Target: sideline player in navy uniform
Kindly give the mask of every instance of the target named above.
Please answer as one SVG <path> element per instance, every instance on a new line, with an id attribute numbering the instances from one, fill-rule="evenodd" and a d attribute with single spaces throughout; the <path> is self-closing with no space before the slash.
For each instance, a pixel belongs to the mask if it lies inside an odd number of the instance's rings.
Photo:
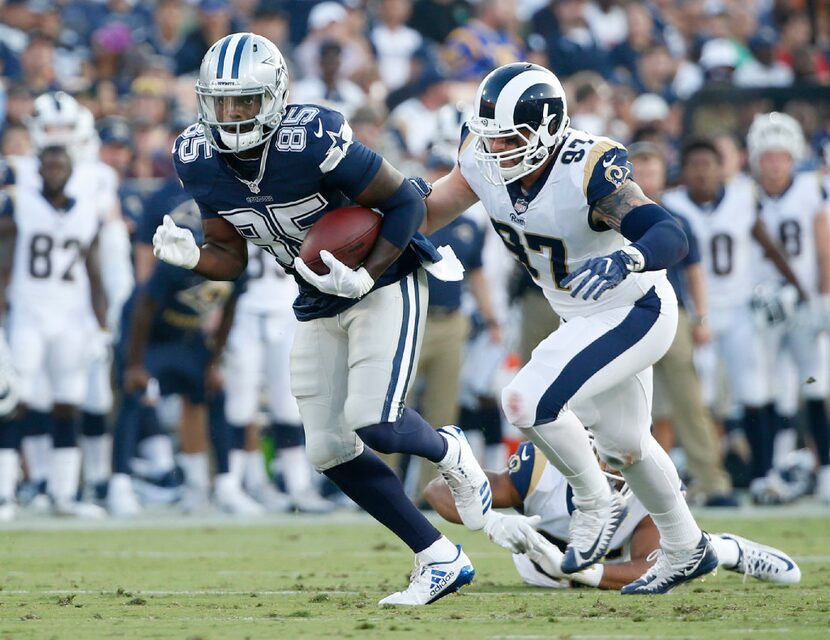
<path id="1" fill-rule="evenodd" d="M 564 91 L 554 73 L 535 64 L 515 62 L 492 71 L 478 87 L 473 116 L 464 128 L 457 167 L 439 181 L 426 199 L 428 233 L 443 226 L 480 200 L 505 244 L 524 265 L 564 323 L 534 349 L 532 357 L 503 391 L 502 402 L 508 420 L 526 434 L 573 485 L 575 509 L 571 522 L 569 544 L 561 565 L 565 573 L 577 573 L 603 556 L 625 513 L 622 497 L 607 486 L 588 440 L 585 425 L 593 432 L 600 457 L 621 472 L 634 494 L 644 503 L 660 532 L 662 553 L 644 576 L 621 589 L 624 594 L 666 593 L 678 585 L 715 569 L 718 561 L 706 535 L 701 532 L 679 490 L 680 482 L 672 461 L 651 435 L 652 364 L 668 350 L 677 329 L 677 301 L 663 270 L 683 258 L 688 250 L 685 234 L 668 212 L 647 198 L 630 178 L 631 168 L 625 148 L 610 139 L 570 128 Z"/>
<path id="2" fill-rule="evenodd" d="M 504 518 L 490 511 L 490 488 L 462 433 L 455 427 L 433 428 L 403 404 L 421 346 L 428 294 L 422 264 L 434 271 L 452 272 L 452 260 L 445 258 L 417 232 L 426 210 L 419 194 L 392 166 L 353 138 L 351 128 L 340 113 L 318 105 L 287 105 L 288 77 L 282 54 L 270 41 L 253 33 L 235 33 L 216 42 L 205 55 L 196 85 L 200 120 L 177 139 L 173 152 L 178 175 L 201 209 L 206 242 L 199 249 L 189 231 L 179 229 L 167 218 L 153 239 L 156 257 L 220 281 L 239 277 L 247 265 L 247 240 L 263 248 L 296 278 L 301 291 L 293 306 L 299 322 L 291 354 L 291 387 L 300 407 L 310 460 L 353 500 L 392 531 L 416 553 L 418 565 L 408 588 L 380 601 L 384 604 L 423 605 L 459 589 L 473 579 L 474 569 L 463 551 L 438 532 L 407 498 L 396 475 L 364 443 L 378 452 L 415 454 L 433 461 L 448 481 L 465 524 L 474 530 Z M 352 271 L 325 251 L 321 256 L 331 272 L 319 277 L 297 257 L 303 238 L 315 221 L 350 200 L 383 213 L 382 234 L 361 268 Z M 538 538 L 524 519 L 510 521 Z"/>

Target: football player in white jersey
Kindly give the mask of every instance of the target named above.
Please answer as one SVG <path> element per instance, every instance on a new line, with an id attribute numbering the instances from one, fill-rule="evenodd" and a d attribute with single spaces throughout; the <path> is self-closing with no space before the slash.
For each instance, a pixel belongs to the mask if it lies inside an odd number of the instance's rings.
<path id="1" fill-rule="evenodd" d="M 777 410 L 786 419 L 794 418 L 800 396 L 804 398 L 807 417 L 819 458 L 818 492 L 826 500 L 830 500 L 830 447 L 825 399 L 830 391 L 830 376 L 826 337 L 830 315 L 830 233 L 826 198 L 819 173 L 813 172 L 795 173 L 795 165 L 803 158 L 805 143 L 801 125 L 789 115 L 775 112 L 756 116 L 749 130 L 747 141 L 751 168 L 757 180 L 760 215 L 810 297 L 810 303 L 798 306 L 792 323 L 775 329 L 765 336 L 764 345 L 769 355 L 770 374 L 774 373 L 780 354 L 784 352 L 793 359 L 798 371 L 797 388 L 783 390 L 779 380 L 778 389 L 792 396 L 778 403 Z M 772 278 L 779 279 L 777 274 L 770 268 Z"/>
<path id="2" fill-rule="evenodd" d="M 583 424 L 593 432 L 600 457 L 619 470 L 652 516 L 660 532 L 662 550 L 655 564 L 641 577 L 621 589 L 626 594 L 666 593 L 680 584 L 715 570 L 718 558 L 692 516 L 679 489 L 680 481 L 672 462 L 651 435 L 651 365 L 669 349 L 677 326 L 677 302 L 663 270 L 683 257 L 688 249 L 685 233 L 669 213 L 645 197 L 631 178 L 626 149 L 612 140 L 570 128 L 564 91 L 555 75 L 538 65 L 515 62 L 492 71 L 478 87 L 473 116 L 464 129 L 457 167 L 436 183 L 427 200 L 427 233 L 443 226 L 480 199 L 507 247 L 529 272 L 564 323 L 535 349 L 530 360 L 504 390 L 501 401 L 508 420 L 530 438 L 573 487 L 575 508 L 561 570 L 571 575 L 592 565 L 604 555 L 625 514 L 623 498 L 605 482 Z"/>
<path id="3" fill-rule="evenodd" d="M 93 194 L 86 193 L 74 199 L 65 190 L 73 165 L 65 147 L 47 147 L 39 155 L 42 191 L 26 185 L 18 186 L 14 216 L 16 236 L 10 294 L 9 340 L 14 364 L 19 376 L 19 393 L 24 406 L 42 407 L 45 390 L 40 382 L 45 378 L 52 410 L 54 448 L 49 466 L 47 488 L 53 509 L 58 514 L 98 517 L 104 513 L 99 507 L 76 502 L 82 453 L 77 446 L 77 412 L 86 392 L 87 383 L 88 347 L 93 332 L 87 318 L 90 307 L 94 310 L 98 326 L 104 326 L 106 307 L 103 296 L 97 246 L 103 215 Z M 0 459 L 3 465 L 18 463 L 11 448 Z M 27 417 L 25 413 L 16 426 L 24 429 Z"/>
<path id="4" fill-rule="evenodd" d="M 552 588 L 566 588 L 574 583 L 602 589 L 618 589 L 641 575 L 650 565 L 649 555 L 659 548 L 659 534 L 653 521 L 640 501 L 635 496 L 629 496 L 627 514 L 611 541 L 604 563 L 600 562 L 579 572 L 568 575 L 561 571 L 562 551 L 567 544 L 571 517 L 574 508 L 572 490 L 564 476 L 544 458 L 543 454 L 530 442 L 523 442 L 509 461 L 507 469 L 500 472 L 486 471 L 493 491 L 493 507 L 498 508 L 512 508 L 527 516 L 540 516 L 539 530 L 555 547 L 545 547 L 545 552 L 532 548 L 526 553 L 513 553 L 514 564 L 523 581 L 529 585 Z M 793 585 L 801 580 L 801 572 L 796 563 L 784 552 L 729 533 L 711 535 L 710 541 L 716 552 L 720 567 L 765 581 Z M 449 489 L 441 479 L 436 479 L 426 488 L 425 497 L 432 507 L 447 521 L 460 523 Z"/>
<path id="5" fill-rule="evenodd" d="M 94 195 L 103 218 L 98 244 L 102 269 L 102 279 L 107 301 L 108 314 L 105 329 L 100 329 L 90 309 L 86 321 L 91 331 L 90 340 L 94 354 L 89 367 L 87 393 L 82 404 L 81 441 L 83 452 L 83 473 L 86 489 L 93 490 L 96 498 L 102 499 L 110 473 L 111 440 L 106 428 L 105 417 L 112 409 L 112 392 L 110 380 L 111 356 L 111 334 L 116 332 L 121 308 L 131 292 L 134 284 L 127 227 L 122 219 L 118 195 L 118 177 L 115 171 L 98 158 L 99 143 L 92 113 L 63 91 L 40 95 L 34 102 L 34 112 L 27 125 L 36 152 L 53 145 L 65 146 L 70 152 L 73 162 L 73 172 L 66 189 L 71 197 Z M 24 439 L 24 450 L 31 473 L 36 479 L 48 470 L 51 441 L 48 433 L 42 433 Z M 37 157 L 31 155 L 10 158 L 15 170 L 18 186 L 40 188 Z"/>
<path id="6" fill-rule="evenodd" d="M 663 202 L 669 209 L 687 220 L 697 240 L 706 277 L 710 311 L 709 325 L 714 339 L 698 351 L 704 400 L 712 407 L 718 395 L 717 374 L 719 357 L 727 369 L 731 398 L 743 411 L 743 428 L 752 450 L 752 478 L 763 477 L 771 466 L 770 413 L 765 407 L 768 397 L 760 336 L 754 324 L 750 302 L 761 249 L 768 255 L 780 275 L 793 284 L 803 299 L 807 298 L 790 266 L 770 237 L 757 212 L 757 198 L 751 180 L 733 180 L 725 184 L 721 159 L 715 145 L 707 139 L 692 139 L 685 144 L 681 154 L 682 186 L 664 193 Z"/>
<path id="7" fill-rule="evenodd" d="M 249 244 L 246 289 L 237 302 L 233 323 L 224 354 L 225 414 L 233 430 L 230 458 L 230 471 L 238 476 L 246 491 L 271 511 L 284 511 L 292 507 L 304 512 L 321 513 L 332 511 L 336 506 L 320 496 L 312 482 L 312 468 L 305 453 L 301 419 L 295 398 L 291 394 L 288 376 L 290 347 L 294 337 L 296 320 L 291 310 L 283 302 L 295 298 L 298 292 L 296 283 L 280 268 L 272 264 L 268 255 L 255 245 Z M 247 427 L 253 424 L 263 389 L 265 390 L 278 462 L 288 495 L 278 493 L 265 475 L 264 457 L 259 446 L 246 450 L 244 439 Z"/>

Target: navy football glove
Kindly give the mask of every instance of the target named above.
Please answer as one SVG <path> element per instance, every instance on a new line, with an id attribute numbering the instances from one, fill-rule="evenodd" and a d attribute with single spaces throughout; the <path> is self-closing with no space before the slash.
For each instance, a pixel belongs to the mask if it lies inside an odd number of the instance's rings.
<path id="1" fill-rule="evenodd" d="M 580 277 L 583 278 L 571 292 L 571 297 L 575 297 L 584 290 L 582 300 L 587 300 L 592 296 L 593 300 L 597 300 L 604 292 L 617 286 L 624 280 L 631 271 L 639 271 L 643 266 L 642 256 L 636 248 L 626 247 L 607 256 L 591 258 L 583 266 L 567 275 L 560 283 L 561 287 L 566 287 Z"/>
<path id="2" fill-rule="evenodd" d="M 406 178 L 415 188 L 419 193 L 422 199 L 426 199 L 430 195 L 432 191 L 432 184 L 423 178 L 416 176 L 411 176 Z"/>

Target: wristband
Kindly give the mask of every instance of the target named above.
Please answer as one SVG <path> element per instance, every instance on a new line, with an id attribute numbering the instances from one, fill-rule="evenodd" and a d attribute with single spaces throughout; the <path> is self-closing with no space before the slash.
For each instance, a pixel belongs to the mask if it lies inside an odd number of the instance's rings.
<path id="1" fill-rule="evenodd" d="M 569 579 L 591 587 L 598 588 L 600 584 L 604 571 L 604 565 L 600 563 L 597 563 L 583 570 L 568 576 Z"/>

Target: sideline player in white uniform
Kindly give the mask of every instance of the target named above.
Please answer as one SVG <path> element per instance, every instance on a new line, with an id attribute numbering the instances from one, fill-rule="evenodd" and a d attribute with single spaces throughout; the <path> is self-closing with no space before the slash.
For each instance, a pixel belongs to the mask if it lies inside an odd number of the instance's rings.
<path id="1" fill-rule="evenodd" d="M 52 406 L 54 448 L 47 480 L 47 489 L 55 513 L 99 517 L 105 512 L 97 507 L 76 502 L 81 459 L 76 432 L 77 412 L 86 392 L 87 382 L 88 348 L 93 332 L 86 317 L 92 307 L 100 327 L 104 325 L 106 308 L 103 296 L 97 246 L 103 215 L 93 193 L 72 198 L 65 190 L 72 171 L 72 162 L 65 147 L 46 147 L 39 156 L 43 191 L 27 186 L 18 187 L 14 214 L 16 237 L 10 295 L 9 337 L 13 361 L 19 376 L 20 397 L 23 405 L 40 407 L 45 391 Z M 3 455 L 3 463 L 17 462 L 14 455 Z M 16 426 L 23 428 L 25 413 Z M 42 384 L 44 376 L 48 385 L 46 392 Z"/>
<path id="2" fill-rule="evenodd" d="M 230 460 L 230 472 L 239 476 L 245 491 L 270 510 L 283 512 L 292 506 L 301 512 L 324 513 L 334 510 L 335 505 L 320 496 L 312 482 L 311 467 L 304 450 L 301 418 L 296 400 L 291 394 L 289 380 L 289 356 L 297 321 L 285 301 L 296 298 L 298 291 L 296 284 L 281 268 L 273 264 L 263 250 L 249 243 L 246 290 L 237 301 L 234 319 L 223 358 L 226 397 L 225 414 L 233 430 Z M 289 497 L 275 491 L 265 473 L 264 458 L 260 447 L 246 452 L 244 440 L 247 427 L 253 424 L 263 389 L 266 395 L 278 462 Z"/>
<path id="3" fill-rule="evenodd" d="M 755 325 L 750 304 L 755 277 L 761 262 L 757 257 L 762 249 L 770 257 L 779 273 L 788 280 L 806 297 L 789 265 L 770 237 L 763 221 L 759 217 L 755 190 L 750 180 L 740 179 L 725 184 L 721 157 L 712 141 L 694 138 L 685 144 L 681 154 L 683 186 L 664 193 L 663 202 L 669 209 L 687 220 L 697 240 L 706 277 L 710 311 L 710 328 L 714 339 L 698 351 L 704 399 L 711 407 L 717 398 L 717 376 L 718 356 L 726 366 L 732 400 L 743 409 L 743 428 L 752 449 L 752 476 L 763 477 L 771 465 L 770 414 L 764 407 L 769 395 L 765 378 L 760 335 Z"/>
<path id="4" fill-rule="evenodd" d="M 512 508 L 529 517 L 540 516 L 539 531 L 554 545 L 553 550 L 543 554 L 531 549 L 528 553 L 513 553 L 513 561 L 522 580 L 529 585 L 552 588 L 566 588 L 573 583 L 604 589 L 618 589 L 639 577 L 651 564 L 650 555 L 659 548 L 659 534 L 653 521 L 640 501 L 634 496 L 629 496 L 626 516 L 610 542 L 604 561 L 571 575 L 561 572 L 562 552 L 567 545 L 573 505 L 573 493 L 564 476 L 544 458 L 543 454 L 530 442 L 523 442 L 509 460 L 507 468 L 500 472 L 486 471 L 493 489 L 493 508 Z M 710 535 L 710 541 L 717 554 L 719 567 L 765 581 L 787 584 L 800 582 L 801 572 L 795 562 L 784 552 L 728 533 Z M 435 479 L 426 489 L 425 498 L 442 517 L 451 522 L 460 523 L 448 487 L 441 479 Z"/>
<path id="5" fill-rule="evenodd" d="M 779 379 L 774 385 L 779 393 L 776 410 L 785 418 L 794 419 L 799 397 L 803 397 L 810 428 L 819 456 L 818 492 L 826 500 L 830 500 L 830 444 L 825 399 L 830 391 L 830 365 L 826 332 L 830 327 L 830 229 L 828 223 L 827 198 L 821 182 L 821 176 L 815 172 L 795 173 L 795 166 L 804 156 L 805 141 L 801 127 L 795 119 L 785 114 L 773 112 L 756 116 L 749 130 L 747 141 L 750 163 L 757 180 L 761 217 L 810 298 L 810 302 L 799 306 L 792 321 L 784 326 L 774 328 L 765 335 L 764 346 L 768 355 L 768 380 L 776 380 L 776 364 L 783 354 L 793 359 L 798 372 L 796 385 L 782 385 Z M 780 279 L 779 274 L 771 267 L 771 278 Z"/>
<path id="6" fill-rule="evenodd" d="M 575 510 L 562 567 L 567 574 L 579 571 L 601 559 L 625 514 L 623 499 L 605 481 L 583 425 L 592 430 L 600 457 L 622 472 L 629 486 L 651 513 L 661 535 L 662 552 L 655 564 L 639 579 L 622 588 L 622 593 L 663 593 L 716 567 L 718 558 L 695 522 L 679 490 L 680 482 L 671 460 L 651 435 L 651 365 L 669 349 L 677 326 L 677 302 L 663 270 L 683 257 L 688 249 L 685 234 L 670 214 L 646 198 L 630 177 L 626 149 L 611 140 L 569 128 L 564 91 L 555 75 L 538 65 L 515 62 L 492 71 L 478 87 L 474 113 L 462 138 L 458 164 L 427 196 L 427 233 L 439 228 L 481 199 L 504 243 L 532 276 L 564 323 L 535 349 L 530 360 L 503 392 L 502 403 L 508 420 L 526 434 L 573 485 Z"/>
<path id="7" fill-rule="evenodd" d="M 90 332 L 88 349 L 94 354 L 89 365 L 87 392 L 82 404 L 81 435 L 80 441 L 83 452 L 83 474 L 85 486 L 98 499 L 102 499 L 110 473 L 111 439 L 106 428 L 106 417 L 112 410 L 113 403 L 110 372 L 112 335 L 117 333 L 121 308 L 131 292 L 134 284 L 127 227 L 122 219 L 118 194 L 118 176 L 112 168 L 100 161 L 98 154 L 99 144 L 92 113 L 63 91 L 40 95 L 34 102 L 34 112 L 28 123 L 29 133 L 36 153 L 48 146 L 64 146 L 69 150 L 73 163 L 73 172 L 66 189 L 68 195 L 77 198 L 94 196 L 103 217 L 98 243 L 102 272 L 102 281 L 107 300 L 107 323 L 100 328 L 91 309 L 86 317 Z M 44 477 L 50 465 L 51 437 L 41 431 L 40 435 L 24 438 L 24 452 L 30 472 L 35 480 Z M 39 189 L 41 184 L 36 155 L 11 157 L 18 186 Z"/>

